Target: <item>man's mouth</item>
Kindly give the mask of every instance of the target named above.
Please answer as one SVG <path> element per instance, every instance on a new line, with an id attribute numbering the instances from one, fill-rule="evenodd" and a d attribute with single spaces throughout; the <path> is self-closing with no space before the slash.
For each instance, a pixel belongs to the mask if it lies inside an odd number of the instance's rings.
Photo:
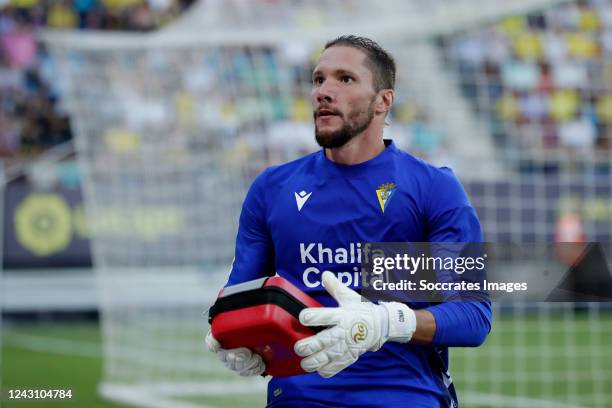
<path id="1" fill-rule="evenodd" d="M 319 117 L 325 118 L 326 117 L 338 116 L 340 115 L 336 112 L 330 109 L 319 109 L 316 116 Z"/>

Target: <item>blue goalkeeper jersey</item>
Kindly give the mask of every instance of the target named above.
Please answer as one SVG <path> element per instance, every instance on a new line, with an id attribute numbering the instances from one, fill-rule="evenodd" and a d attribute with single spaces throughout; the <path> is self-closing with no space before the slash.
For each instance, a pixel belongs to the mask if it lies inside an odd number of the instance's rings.
<path id="1" fill-rule="evenodd" d="M 386 149 L 372 160 L 355 165 L 341 165 L 330 161 L 322 150 L 286 164 L 269 168 L 255 179 L 243 203 L 236 243 L 235 257 L 227 285 L 233 285 L 275 273 L 287 279 L 326 306 L 337 306 L 321 285 L 321 274 L 327 270 L 332 271 L 345 283 L 358 288 L 360 277 L 359 253 L 363 242 L 482 242 L 482 233 L 478 218 L 462 187 L 450 169 L 435 167 L 399 149 L 391 141 L 385 141 Z M 421 303 L 412 307 L 426 308 L 433 313 L 436 321 L 436 333 L 432 345 L 402 344 L 388 341 L 379 351 L 366 353 L 355 363 L 331 378 L 325 380 L 316 373 L 271 379 L 268 386 L 268 407 L 427 407 L 456 407 L 457 403 L 447 365 L 449 346 L 477 346 L 483 342 L 491 327 L 491 311 L 489 302 L 450 303 L 430 304 Z"/>

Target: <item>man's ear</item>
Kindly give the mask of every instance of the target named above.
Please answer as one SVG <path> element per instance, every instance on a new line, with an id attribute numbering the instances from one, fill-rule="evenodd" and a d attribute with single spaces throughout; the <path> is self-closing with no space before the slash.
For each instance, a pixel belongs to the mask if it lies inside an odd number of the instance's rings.
<path id="1" fill-rule="evenodd" d="M 375 109 L 375 113 L 379 114 L 383 113 L 387 113 L 390 111 L 395 99 L 395 94 L 394 90 L 390 89 L 385 89 L 378 92 L 377 101 Z"/>

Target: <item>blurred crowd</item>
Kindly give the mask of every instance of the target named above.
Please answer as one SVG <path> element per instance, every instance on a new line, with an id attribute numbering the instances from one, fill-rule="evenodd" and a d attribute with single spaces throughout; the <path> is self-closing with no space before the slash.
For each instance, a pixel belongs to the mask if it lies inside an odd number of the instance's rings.
<path id="1" fill-rule="evenodd" d="M 65 29 L 146 31 L 154 29 L 176 18 L 194 0 L 0 0 L 0 158 L 10 159 L 34 156 L 41 151 L 72 138 L 69 118 L 57 102 L 60 97 L 53 62 L 42 44 L 36 41 L 36 31 L 41 28 Z"/>
<path id="2" fill-rule="evenodd" d="M 569 158 L 601 161 L 601 171 L 609 172 L 609 156 L 612 140 L 612 0 L 578 0 L 527 15 L 511 16 L 493 25 L 439 39 L 450 73 L 458 78 L 465 98 L 489 124 L 500 154 L 516 153 L 520 170 L 546 169 Z M 115 102 L 104 109 L 125 108 L 112 114 L 119 117 L 129 111 L 129 121 L 122 130 L 110 129 L 114 145 L 129 130 L 144 134 L 141 124 L 162 123 L 180 139 L 191 133 L 196 141 L 201 130 L 211 127 L 211 118 L 221 118 L 226 133 L 256 135 L 262 131 L 286 144 L 285 136 L 290 129 L 297 137 L 300 150 L 313 149 L 309 96 L 310 70 L 316 58 L 316 51 L 287 44 L 275 51 L 270 49 L 256 50 L 238 47 L 208 54 L 206 58 L 196 52 L 192 55 L 145 55 L 134 70 L 131 56 L 126 57 L 126 66 L 112 66 L 109 72 L 112 77 L 100 84 L 116 83 Z M 32 155 L 71 138 L 71 129 L 67 114 L 61 110 L 61 89 L 52 59 L 34 36 L 38 28 L 148 31 L 177 17 L 194 0 L 8 0 L 0 1 L 0 64 L 0 158 Z M 418 155 L 430 160 L 453 155 L 446 150 L 445 134 L 433 124 L 428 112 L 414 100 L 398 99 L 392 115 L 391 136 Z M 220 92 L 215 85 L 219 80 L 233 84 L 234 96 Z M 262 1 L 261 10 L 276 10 L 278 3 Z M 245 0 L 234 0 L 222 5 L 237 9 Z M 177 112 L 176 124 L 169 119 L 167 112 Z M 160 65 L 166 67 L 158 79 L 154 74 Z M 280 90 L 279 79 L 292 85 Z M 157 87 L 160 91 L 157 99 L 150 96 Z M 110 75 L 100 70 L 97 75 Z"/>
<path id="3" fill-rule="evenodd" d="M 448 60 L 459 70 L 464 94 L 472 101 L 476 110 L 489 118 L 495 139 L 503 149 L 516 148 L 518 153 L 540 168 L 558 157 L 579 157 L 583 159 L 599 159 L 602 163 L 609 161 L 607 157 L 612 147 L 612 0 L 580 0 L 524 16 L 510 17 L 487 29 L 473 31 L 452 39 L 446 43 Z"/>

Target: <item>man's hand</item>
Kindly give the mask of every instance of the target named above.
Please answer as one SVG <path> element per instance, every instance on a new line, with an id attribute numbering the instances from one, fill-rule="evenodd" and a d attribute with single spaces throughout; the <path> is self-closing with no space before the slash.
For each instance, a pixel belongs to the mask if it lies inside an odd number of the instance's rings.
<path id="1" fill-rule="evenodd" d="M 345 286 L 330 272 L 323 272 L 322 283 L 327 291 L 338 303 L 340 307 L 328 308 L 306 308 L 300 314 L 300 322 L 307 326 L 332 326 L 315 335 L 296 342 L 294 349 L 299 356 L 305 357 L 300 364 L 307 373 L 317 371 L 321 376 L 327 378 L 336 374 L 356 361 L 365 351 L 378 351 L 386 341 L 409 342 L 416 328 L 416 319 L 414 311 L 404 304 L 395 302 L 376 304 L 363 301 L 358 293 Z"/>
<path id="2" fill-rule="evenodd" d="M 216 353 L 221 362 L 229 369 L 236 372 L 241 376 L 255 376 L 263 374 L 265 370 L 265 364 L 260 356 L 247 348 L 223 349 L 220 344 L 212 335 L 210 329 L 205 340 L 207 346 L 210 351 Z"/>

